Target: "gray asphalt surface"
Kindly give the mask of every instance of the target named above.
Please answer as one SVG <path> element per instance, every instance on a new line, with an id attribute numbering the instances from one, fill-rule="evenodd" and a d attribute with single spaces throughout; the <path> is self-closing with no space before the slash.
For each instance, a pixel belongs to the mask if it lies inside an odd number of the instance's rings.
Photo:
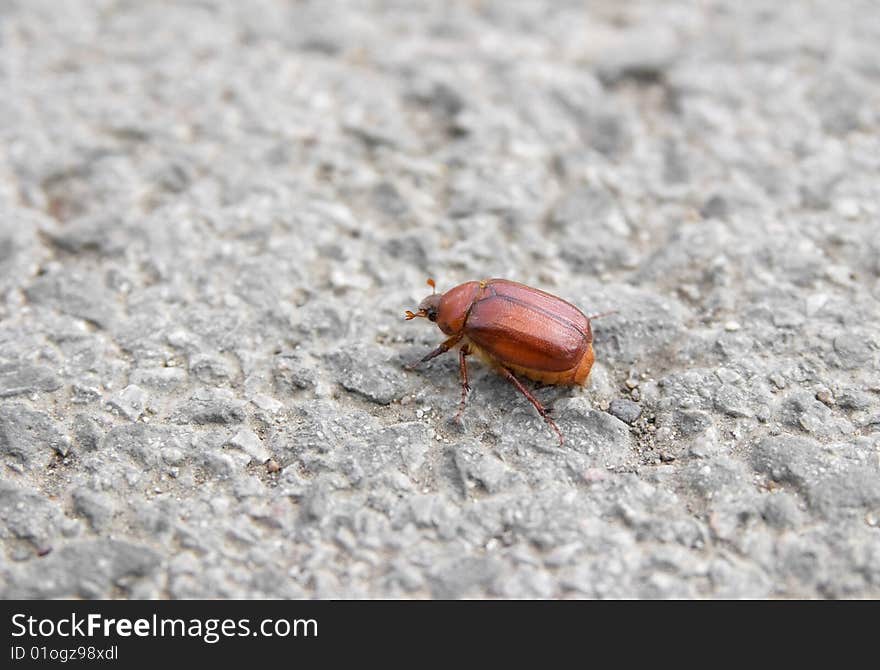
<path id="1" fill-rule="evenodd" d="M 680 2 L 168 2 L 6 0 L 0 9 L 0 597 L 231 598 L 880 597 L 880 9 L 876 3 Z M 461 425 L 452 422 L 460 398 L 456 356 L 443 356 L 416 373 L 402 369 L 442 340 L 433 324 L 402 319 L 428 293 L 427 276 L 443 288 L 492 275 L 515 279 L 558 294 L 590 313 L 617 311 L 594 322 L 596 364 L 587 389 L 540 388 L 568 441 L 562 448 L 538 415 L 504 380 L 474 362 L 471 395 Z"/>

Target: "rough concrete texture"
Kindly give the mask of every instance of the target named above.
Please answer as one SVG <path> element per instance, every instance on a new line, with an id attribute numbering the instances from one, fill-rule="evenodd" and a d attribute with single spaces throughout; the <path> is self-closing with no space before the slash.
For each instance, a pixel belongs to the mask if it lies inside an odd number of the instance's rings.
<path id="1" fill-rule="evenodd" d="M 183 2 L 12 0 L 0 4 L 0 537 L 0 595 L 32 597 L 435 597 L 880 597 L 880 12 L 876 3 L 676 2 Z M 588 389 L 540 388 L 568 441 L 562 448 L 539 416 L 505 381 L 474 362 L 471 396 L 461 425 L 451 421 L 460 400 L 455 356 L 442 357 L 414 373 L 402 368 L 442 339 L 432 323 L 402 320 L 426 293 L 429 275 L 444 289 L 465 280 L 500 275 L 539 286 L 574 302 L 588 313 L 617 311 L 594 322 L 597 362 Z"/>

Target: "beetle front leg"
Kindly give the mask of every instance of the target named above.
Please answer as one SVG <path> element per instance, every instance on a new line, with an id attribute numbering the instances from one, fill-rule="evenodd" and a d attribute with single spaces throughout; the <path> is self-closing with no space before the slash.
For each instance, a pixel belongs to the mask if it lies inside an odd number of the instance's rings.
<path id="1" fill-rule="evenodd" d="M 419 360 L 405 366 L 409 370 L 414 370 L 419 365 L 447 352 L 458 343 L 462 336 L 459 334 L 450 337 L 433 350 L 424 356 Z"/>
<path id="2" fill-rule="evenodd" d="M 466 397 L 470 389 L 468 377 L 468 373 L 466 357 L 470 353 L 467 343 L 459 349 L 459 356 L 461 383 L 462 388 L 460 406 L 459 410 L 454 418 L 455 421 L 459 421 L 465 408 Z"/>
<path id="3" fill-rule="evenodd" d="M 557 434 L 559 439 L 560 445 L 564 445 L 564 439 L 560 430 L 554 421 L 549 415 L 549 411 L 534 397 L 510 371 L 502 366 L 499 366 L 499 372 L 519 390 L 530 402 L 544 419 Z"/>

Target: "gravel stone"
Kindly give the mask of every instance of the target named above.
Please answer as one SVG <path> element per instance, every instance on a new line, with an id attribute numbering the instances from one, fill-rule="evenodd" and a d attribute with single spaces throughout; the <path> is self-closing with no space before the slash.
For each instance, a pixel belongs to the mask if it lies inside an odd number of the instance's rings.
<path id="1" fill-rule="evenodd" d="M 73 509 L 75 513 L 86 518 L 93 529 L 99 533 L 106 529 L 111 523 L 114 512 L 112 500 L 109 496 L 82 489 L 78 489 L 72 492 Z"/>
<path id="2" fill-rule="evenodd" d="M 243 451 L 251 457 L 251 460 L 260 463 L 264 463 L 270 458 L 270 454 L 256 433 L 250 429 L 242 428 L 230 440 L 231 445 Z"/>
<path id="3" fill-rule="evenodd" d="M 839 355 L 838 365 L 845 369 L 851 369 L 864 366 L 869 365 L 874 356 L 873 351 L 877 349 L 873 344 L 871 338 L 864 334 L 848 333 L 834 337 L 833 344 L 835 353 Z"/>
<path id="4" fill-rule="evenodd" d="M 640 406 L 636 403 L 626 399 L 615 398 L 611 403 L 609 407 L 609 412 L 616 417 L 625 423 L 632 424 L 638 419 L 642 411 Z"/>
<path id="5" fill-rule="evenodd" d="M 165 427 L 153 426 L 139 423 L 116 426 L 106 436 L 100 449 L 115 453 L 128 454 L 141 464 L 151 466 L 156 464 L 163 449 L 168 448 L 182 450 L 182 439 L 179 433 Z"/>
<path id="6" fill-rule="evenodd" d="M 131 421 L 135 421 L 141 417 L 146 409 L 147 397 L 144 391 L 139 387 L 135 385 L 129 385 L 116 394 L 107 399 L 108 406 L 117 411 Z"/>
<path id="7" fill-rule="evenodd" d="M 566 444 L 570 448 L 590 456 L 599 465 L 607 467 L 620 464 L 627 458 L 631 443 L 631 437 L 626 424 L 609 414 L 590 408 L 584 399 L 576 398 L 558 403 L 560 407 L 558 424 L 566 438 Z"/>
<path id="8" fill-rule="evenodd" d="M 59 534 L 63 514 L 57 507 L 41 496 L 21 488 L 11 482 L 0 482 L 0 526 L 4 542 L 16 539 L 27 541 L 38 553 L 51 547 L 52 540 Z"/>
<path id="9" fill-rule="evenodd" d="M 160 564 L 160 557 L 156 551 L 148 547 L 112 539 L 97 539 L 71 543 L 39 559 L 33 560 L 13 569 L 10 580 L 3 591 L 3 597 L 16 599 L 73 598 L 107 598 L 117 587 L 129 592 L 136 587 L 139 581 L 151 579 Z"/>
<path id="10" fill-rule="evenodd" d="M 640 81 L 649 81 L 658 79 L 672 64 L 679 53 L 678 40 L 673 32 L 666 26 L 646 26 L 618 32 L 601 51 L 596 66 L 600 78 L 610 85 L 624 78 L 630 78 Z"/>
<path id="11" fill-rule="evenodd" d="M 138 238 L 141 234 L 136 227 L 129 225 L 117 218 L 101 216 L 88 216 L 68 221 L 62 229 L 52 230 L 48 233 L 48 238 L 55 247 L 62 251 L 73 254 L 95 253 L 101 256 L 111 256 L 121 253 L 130 242 L 132 237 Z"/>
<path id="12" fill-rule="evenodd" d="M 498 560 L 491 557 L 467 557 L 459 559 L 455 559 L 442 565 L 436 576 L 430 579 L 431 591 L 433 596 L 440 599 L 448 599 L 461 598 L 478 593 L 487 588 L 499 576 L 502 566 Z"/>
<path id="13" fill-rule="evenodd" d="M 44 216 L 33 210 L 7 208 L 0 223 L 0 296 L 6 296 L 10 290 L 18 287 L 21 279 L 33 276 L 48 255 L 48 251 L 39 242 L 37 232 Z M 6 314 L 3 309 L 0 314 Z"/>
<path id="14" fill-rule="evenodd" d="M 17 460 L 24 465 L 42 468 L 47 466 L 55 453 L 63 455 L 67 453 L 70 441 L 60 432 L 59 428 L 45 412 L 35 411 L 16 403 L 7 403 L 0 407 L 0 453 Z"/>
<path id="15" fill-rule="evenodd" d="M 312 368 L 305 363 L 301 354 L 297 352 L 285 352 L 276 357 L 276 366 L 274 372 L 274 379 L 278 391 L 290 396 L 298 391 L 314 388 L 316 383 L 316 377 Z"/>
<path id="16" fill-rule="evenodd" d="M 61 382 L 51 370 L 43 366 L 33 365 L 25 363 L 12 363 L 10 364 L 0 364 L 0 398 L 36 393 L 57 391 L 61 386 Z"/>
<path id="17" fill-rule="evenodd" d="M 808 392 L 799 392 L 791 396 L 782 403 L 780 411 L 780 418 L 783 423 L 791 428 L 813 434 L 831 436 L 839 432 L 848 432 L 845 420 L 841 419 L 836 419 L 831 409 L 821 402 Z"/>
<path id="18" fill-rule="evenodd" d="M 702 434 L 714 425 L 710 414 L 697 410 L 678 410 L 673 415 L 673 421 L 679 435 L 683 437 L 690 437 Z"/>
<path id="19" fill-rule="evenodd" d="M 387 405 L 403 396 L 405 387 L 404 379 L 400 375 L 400 365 L 391 352 L 378 347 L 379 357 L 375 352 L 368 354 L 361 346 L 350 351 L 346 348 L 330 355 L 328 361 L 334 371 L 335 379 L 343 388 L 380 405 Z"/>
<path id="20" fill-rule="evenodd" d="M 455 462 L 464 486 L 475 484 L 481 486 L 490 494 L 494 494 L 509 488 L 517 482 L 518 478 L 514 472 L 495 456 L 484 451 L 481 446 L 476 444 L 471 445 L 461 444 L 455 450 Z"/>
<path id="21" fill-rule="evenodd" d="M 103 431 L 99 423 L 93 419 L 87 414 L 79 414 L 74 418 L 73 427 L 76 445 L 82 450 L 87 451 L 94 451 L 99 448 L 103 435 Z"/>
<path id="22" fill-rule="evenodd" d="M 594 338 L 597 343 L 601 340 L 604 353 L 608 360 L 617 364 L 630 364 L 640 360 L 649 360 L 656 355 L 663 355 L 666 349 L 672 345 L 682 332 L 683 309 L 673 300 L 662 300 L 651 294 L 630 292 L 622 290 L 620 295 L 615 296 L 615 301 L 619 306 L 619 313 L 612 318 L 596 321 Z"/>
<path id="23" fill-rule="evenodd" d="M 187 379 L 187 372 L 181 368 L 173 367 L 159 367 L 155 368 L 138 369 L 131 372 L 130 378 L 132 385 L 166 392 L 171 391 L 179 387 L 185 383 Z"/>
<path id="24" fill-rule="evenodd" d="M 184 423 L 200 425 L 213 424 L 227 425 L 232 424 L 239 424 L 245 420 L 244 403 L 234 398 L 232 394 L 224 389 L 215 389 L 203 388 L 192 395 L 189 400 L 182 404 L 174 414 L 172 420 L 178 423 Z"/>
<path id="25" fill-rule="evenodd" d="M 775 528 L 784 529 L 789 529 L 798 527 L 803 520 L 804 515 L 801 511 L 795 496 L 784 492 L 777 492 L 767 497 L 762 514 L 767 523 Z"/>
<path id="26" fill-rule="evenodd" d="M 100 328 L 107 328 L 117 318 L 114 306 L 117 302 L 116 296 L 103 285 L 99 278 L 93 275 L 81 275 L 73 273 L 60 272 L 56 274 L 48 274 L 38 278 L 25 289 L 25 294 L 32 303 L 48 307 L 89 322 Z"/>
<path id="27" fill-rule="evenodd" d="M 766 438 L 755 445 L 752 457 L 753 466 L 759 472 L 767 474 L 775 481 L 791 483 L 803 494 L 810 506 L 829 518 L 853 510 L 864 512 L 880 503 L 880 465 L 868 444 L 838 444 L 825 447 L 810 439 L 792 436 L 779 436 L 774 438 Z"/>
<path id="28" fill-rule="evenodd" d="M 723 384 L 716 390 L 714 400 L 716 408 L 723 412 L 727 415 L 732 417 L 747 418 L 753 415 L 745 392 L 730 384 Z"/>

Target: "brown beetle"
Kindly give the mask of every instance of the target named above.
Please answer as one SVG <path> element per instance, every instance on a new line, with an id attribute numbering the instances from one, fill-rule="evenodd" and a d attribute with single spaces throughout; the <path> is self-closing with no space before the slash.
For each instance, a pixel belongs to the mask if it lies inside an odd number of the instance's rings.
<path id="1" fill-rule="evenodd" d="M 469 390 L 466 356 L 474 352 L 513 384 L 532 404 L 557 434 L 562 445 L 562 433 L 539 401 L 514 377 L 514 372 L 536 381 L 551 384 L 584 384 L 588 378 L 594 359 L 590 318 L 570 303 L 543 291 L 508 280 L 495 278 L 464 283 L 441 294 L 433 293 L 421 302 L 417 312 L 405 311 L 406 320 L 422 316 L 435 323 L 449 337 L 435 349 L 407 368 L 413 368 L 460 345 L 459 354 L 462 395 L 457 419 L 464 410 L 466 397 Z M 435 289 L 434 280 L 428 279 L 428 284 Z"/>

